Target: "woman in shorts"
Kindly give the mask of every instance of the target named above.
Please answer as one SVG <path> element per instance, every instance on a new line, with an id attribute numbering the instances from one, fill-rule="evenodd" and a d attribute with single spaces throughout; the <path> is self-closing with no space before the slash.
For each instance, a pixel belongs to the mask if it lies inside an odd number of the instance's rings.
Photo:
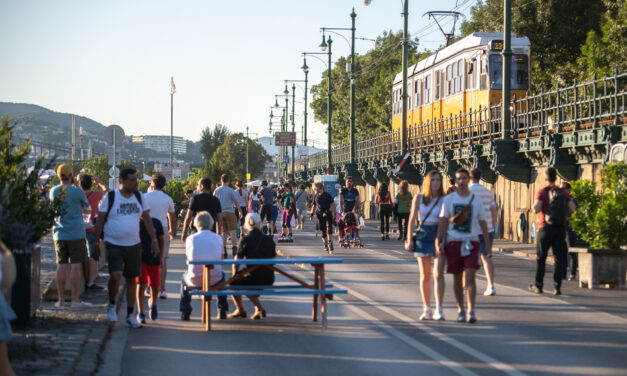
<path id="1" fill-rule="evenodd" d="M 423 312 L 419 320 L 444 320 L 442 306 L 444 291 L 444 271 L 445 259 L 444 254 L 436 251 L 436 244 L 437 231 L 444 193 L 442 184 L 443 176 L 439 171 L 433 170 L 426 175 L 423 185 L 423 193 L 415 197 L 412 203 L 408 226 L 408 234 L 413 234 L 418 222 L 418 230 L 415 237 L 408 236 L 404 246 L 409 253 L 413 251 L 418 260 L 420 272 L 420 290 L 423 302 Z M 431 309 L 431 263 L 434 258 L 434 280 L 436 307 L 433 313 Z"/>

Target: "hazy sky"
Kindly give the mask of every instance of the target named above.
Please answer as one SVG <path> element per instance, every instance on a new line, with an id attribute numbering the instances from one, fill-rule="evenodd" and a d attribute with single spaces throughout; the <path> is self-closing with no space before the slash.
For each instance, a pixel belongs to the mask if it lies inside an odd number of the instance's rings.
<path id="1" fill-rule="evenodd" d="M 366 7 L 363 1 L 342 0 L 174 1 L 54 1 L 4 1 L 0 2 L 0 43 L 2 54 L 0 62 L 0 101 L 32 103 L 57 111 L 84 115 L 106 125 L 119 123 L 128 134 L 170 134 L 170 76 L 174 77 L 177 89 L 174 99 L 174 134 L 198 141 L 202 128 L 221 123 L 236 131 L 244 131 L 248 125 L 253 136 L 268 136 L 269 107 L 274 101 L 274 95 L 283 92 L 284 79 L 303 79 L 301 51 L 318 51 L 321 38 L 320 27 L 350 27 L 350 9 L 355 6 L 357 37 L 375 38 L 386 30 L 402 30 L 402 2 L 398 0 L 374 0 Z M 443 0 L 432 2 L 410 0 L 409 32 L 421 39 L 420 49 L 437 47 L 445 41 L 438 28 L 422 14 L 430 10 L 451 10 L 459 3 L 465 15 L 475 0 Z M 309 138 L 317 147 L 326 146 L 325 126 L 313 121 L 313 112 L 309 111 Z M 310 86 L 319 82 L 326 65 L 313 58 L 308 58 Z M 333 35 L 333 59 L 350 54 L 349 45 L 339 36 Z M 356 52 L 363 53 L 372 48 L 373 42 L 356 40 Z M 303 93 L 297 88 L 296 114 L 303 113 Z M 297 115 L 296 124 L 299 131 L 303 118 Z"/>

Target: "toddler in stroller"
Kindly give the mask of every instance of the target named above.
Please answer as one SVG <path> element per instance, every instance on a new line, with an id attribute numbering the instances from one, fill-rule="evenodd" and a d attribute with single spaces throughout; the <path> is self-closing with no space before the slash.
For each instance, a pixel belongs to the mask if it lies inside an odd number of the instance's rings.
<path id="1" fill-rule="evenodd" d="M 349 212 L 344 214 L 341 221 L 344 231 L 344 237 L 340 244 L 344 248 L 363 248 L 363 243 L 360 238 L 359 231 L 359 224 L 357 216 L 354 212 Z"/>

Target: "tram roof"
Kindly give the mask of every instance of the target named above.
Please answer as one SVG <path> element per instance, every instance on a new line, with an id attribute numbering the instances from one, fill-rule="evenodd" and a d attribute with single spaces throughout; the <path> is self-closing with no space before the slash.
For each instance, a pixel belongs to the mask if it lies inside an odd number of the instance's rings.
<path id="1" fill-rule="evenodd" d="M 482 46 L 487 46 L 490 41 L 495 40 L 503 40 L 503 32 L 475 32 L 444 48 L 438 51 L 426 58 L 408 68 L 408 77 L 423 70 L 427 67 L 434 65 L 462 51 Z M 519 37 L 512 33 L 511 36 L 511 47 L 530 47 L 530 42 L 527 37 Z M 402 81 L 402 71 L 395 76 L 394 85 Z"/>

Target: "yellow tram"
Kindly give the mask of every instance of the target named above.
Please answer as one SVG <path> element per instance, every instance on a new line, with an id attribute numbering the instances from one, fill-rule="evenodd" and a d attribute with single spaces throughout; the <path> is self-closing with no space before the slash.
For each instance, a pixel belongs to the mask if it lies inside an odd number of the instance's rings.
<path id="1" fill-rule="evenodd" d="M 502 94 L 502 66 L 503 32 L 476 32 L 439 51 L 408 68 L 407 92 L 409 93 L 407 119 L 408 127 L 414 127 L 446 117 L 457 115 L 495 104 L 500 102 Z M 528 37 L 518 37 L 512 34 L 511 97 L 521 98 L 526 96 L 530 86 L 530 43 Z M 402 72 L 395 76 L 392 92 L 392 130 L 400 130 L 402 122 Z"/>

